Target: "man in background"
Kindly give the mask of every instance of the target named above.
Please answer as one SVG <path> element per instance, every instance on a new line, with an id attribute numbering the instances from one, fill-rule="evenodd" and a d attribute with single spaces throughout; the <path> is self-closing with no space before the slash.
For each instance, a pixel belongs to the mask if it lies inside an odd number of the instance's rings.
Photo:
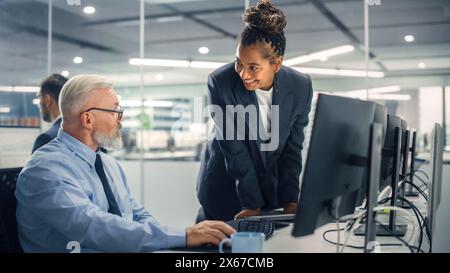
<path id="1" fill-rule="evenodd" d="M 37 95 L 40 101 L 39 103 L 39 107 L 43 120 L 47 122 L 53 122 L 52 126 L 45 132 L 40 134 L 35 141 L 33 146 L 32 153 L 33 153 L 38 149 L 52 140 L 56 137 L 61 123 L 60 111 L 58 105 L 59 95 L 63 86 L 68 79 L 63 76 L 58 74 L 52 74 L 43 80 L 40 86 L 40 90 Z"/>

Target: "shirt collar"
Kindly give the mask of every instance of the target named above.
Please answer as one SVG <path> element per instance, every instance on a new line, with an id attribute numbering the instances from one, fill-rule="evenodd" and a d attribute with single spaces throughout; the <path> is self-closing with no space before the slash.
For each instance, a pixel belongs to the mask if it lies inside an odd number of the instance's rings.
<path id="1" fill-rule="evenodd" d="M 62 118 L 60 114 L 54 121 L 53 124 L 55 124 L 61 121 Z"/>
<path id="2" fill-rule="evenodd" d="M 254 90 L 262 93 L 267 93 L 265 94 L 270 93 L 273 91 L 273 86 L 268 90 L 258 89 Z"/>
<path id="3" fill-rule="evenodd" d="M 96 166 L 95 165 L 96 158 L 97 152 L 94 151 L 86 145 L 67 133 L 61 128 L 60 128 L 58 132 L 57 139 L 67 146 L 70 150 L 76 154 L 85 161 L 92 167 Z"/>

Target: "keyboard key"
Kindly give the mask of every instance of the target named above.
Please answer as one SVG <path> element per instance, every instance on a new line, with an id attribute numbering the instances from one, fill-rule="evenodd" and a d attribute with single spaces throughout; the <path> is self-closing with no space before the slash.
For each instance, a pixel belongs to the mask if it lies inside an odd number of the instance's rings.
<path id="1" fill-rule="evenodd" d="M 232 220 L 227 222 L 227 223 L 239 232 L 260 232 L 265 234 L 265 240 L 269 239 L 272 235 L 274 230 L 274 226 L 273 222 L 263 219 L 253 220 L 255 219 L 241 219 L 237 220 Z"/>

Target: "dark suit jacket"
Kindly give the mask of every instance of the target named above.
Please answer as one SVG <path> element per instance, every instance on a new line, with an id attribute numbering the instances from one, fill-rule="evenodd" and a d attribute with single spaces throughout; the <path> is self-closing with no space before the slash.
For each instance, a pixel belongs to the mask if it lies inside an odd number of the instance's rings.
<path id="1" fill-rule="evenodd" d="M 277 74 L 274 84 L 272 105 L 279 105 L 279 145 L 274 151 L 260 152 L 261 142 L 259 137 L 255 140 L 229 140 L 223 135 L 222 140 L 216 137 L 208 142 L 202 157 L 201 167 L 197 179 L 197 193 L 199 201 L 203 208 L 206 219 L 229 220 L 242 209 L 249 208 L 273 209 L 281 207 L 290 202 L 298 202 L 299 190 L 299 178 L 302 167 L 301 151 L 303 147 L 304 135 L 303 129 L 308 123 L 308 115 L 311 109 L 312 91 L 312 85 L 309 76 L 300 73 L 290 68 L 283 66 Z M 255 92 L 247 92 L 232 63 L 224 66 L 209 75 L 208 82 L 209 104 L 220 106 L 225 111 L 226 105 L 241 105 L 245 107 L 249 105 L 254 105 L 258 108 L 257 98 Z M 214 131 L 226 135 L 226 125 L 220 128 L 217 115 L 211 114 L 215 122 Z M 249 124 L 246 118 L 245 130 L 248 137 L 249 131 Z M 272 119 L 272 129 L 275 121 Z M 236 126 L 236 117 L 233 124 Z"/>
<path id="2" fill-rule="evenodd" d="M 40 134 L 35 141 L 33 146 L 32 153 L 33 153 L 39 148 L 43 146 L 55 138 L 56 138 L 59 129 L 61 124 L 62 118 L 60 117 L 55 120 L 55 121 L 51 127 L 46 131 L 45 132 Z"/>

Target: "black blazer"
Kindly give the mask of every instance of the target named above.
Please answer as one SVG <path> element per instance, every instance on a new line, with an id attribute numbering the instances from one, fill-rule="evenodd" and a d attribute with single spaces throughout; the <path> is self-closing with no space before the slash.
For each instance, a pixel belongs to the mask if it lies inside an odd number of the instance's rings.
<path id="1" fill-rule="evenodd" d="M 43 133 L 40 134 L 36 139 L 33 146 L 32 153 L 33 153 L 38 149 L 46 144 L 55 138 L 56 138 L 59 129 L 62 121 L 62 117 L 59 117 L 48 130 Z"/>
<path id="2" fill-rule="evenodd" d="M 279 145 L 274 151 L 260 152 L 261 142 L 259 137 L 255 140 L 226 140 L 222 140 L 216 137 L 208 142 L 202 157 L 201 165 L 197 179 L 197 194 L 199 201 L 203 208 L 206 219 L 227 220 L 233 219 L 234 215 L 246 208 L 276 209 L 290 202 L 298 202 L 299 192 L 299 178 L 302 168 L 301 151 L 303 147 L 304 135 L 304 129 L 308 122 L 308 115 L 310 111 L 313 90 L 310 77 L 283 65 L 275 77 L 272 101 L 272 105 L 279 105 Z M 245 107 L 249 105 L 254 105 L 258 108 L 257 98 L 255 92 L 247 91 L 238 75 L 234 69 L 234 63 L 230 63 L 211 73 L 208 78 L 209 104 L 216 105 L 225 110 L 226 105 L 241 105 Z M 212 114 L 215 121 L 214 131 L 225 135 L 225 128 L 219 128 L 216 115 Z M 246 118 L 245 129 L 248 137 L 249 131 L 248 120 Z M 236 128 L 236 117 L 233 124 Z"/>

